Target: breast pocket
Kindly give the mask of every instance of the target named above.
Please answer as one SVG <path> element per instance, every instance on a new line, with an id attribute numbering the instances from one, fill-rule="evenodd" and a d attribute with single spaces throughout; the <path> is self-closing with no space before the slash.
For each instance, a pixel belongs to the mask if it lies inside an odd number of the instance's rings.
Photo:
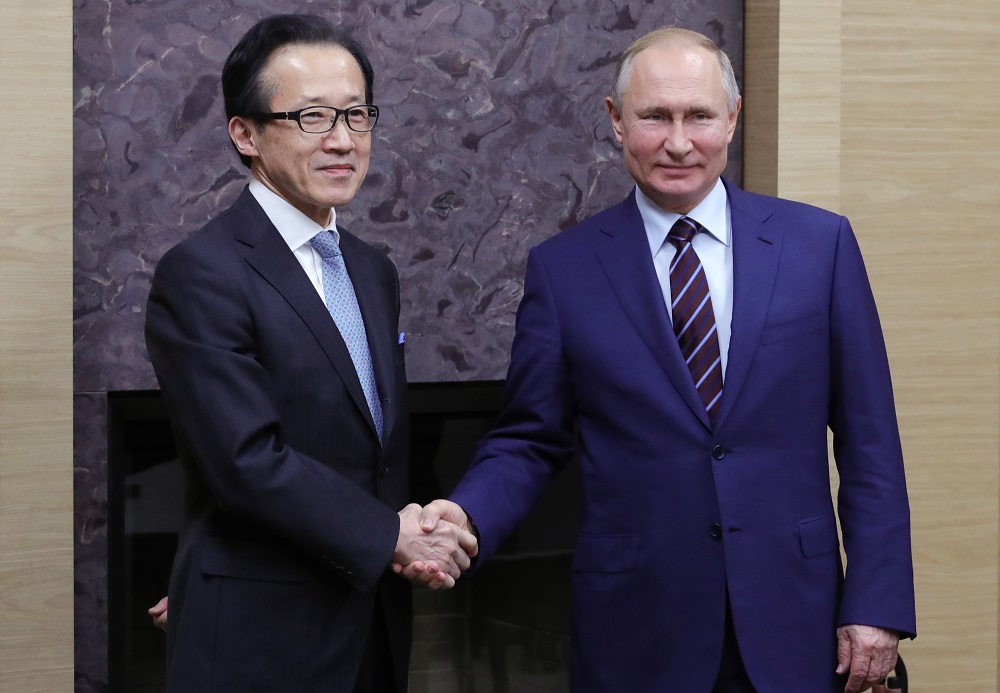
<path id="1" fill-rule="evenodd" d="M 817 310 L 803 316 L 764 325 L 762 332 L 761 343 L 765 345 L 797 338 L 822 330 L 827 323 L 827 311 Z"/>

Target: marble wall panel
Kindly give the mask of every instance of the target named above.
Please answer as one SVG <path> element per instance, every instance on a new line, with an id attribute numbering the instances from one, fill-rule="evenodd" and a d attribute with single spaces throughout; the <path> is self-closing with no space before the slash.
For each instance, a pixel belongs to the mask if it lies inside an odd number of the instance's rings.
<path id="1" fill-rule="evenodd" d="M 157 387 L 143 345 L 142 324 L 151 275 L 159 257 L 232 200 L 243 186 L 247 175 L 228 143 L 218 78 L 222 63 L 239 36 L 263 15 L 289 11 L 315 12 L 349 28 L 367 45 L 376 71 L 375 94 L 383 115 L 375 132 L 370 176 L 356 199 L 338 214 L 345 225 L 388 252 L 401 271 L 404 327 L 408 334 L 408 374 L 413 381 L 497 379 L 504 376 L 527 250 L 548 236 L 622 198 L 630 187 L 603 105 L 618 54 L 636 37 L 662 25 L 684 25 L 709 34 L 730 52 L 739 77 L 742 73 L 742 2 L 703 3 L 696 0 L 554 0 L 542 3 L 519 0 L 316 2 L 297 0 L 74 0 L 75 376 L 77 391 L 146 389 Z M 738 137 L 731 153 L 730 175 L 739 180 L 741 155 Z"/>

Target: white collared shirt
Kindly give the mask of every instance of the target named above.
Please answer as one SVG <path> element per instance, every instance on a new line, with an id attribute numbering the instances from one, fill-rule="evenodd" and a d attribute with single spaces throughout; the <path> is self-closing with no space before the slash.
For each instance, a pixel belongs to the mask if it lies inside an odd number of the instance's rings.
<path id="1" fill-rule="evenodd" d="M 708 233 L 697 233 L 691 243 L 700 260 L 706 275 L 716 321 L 723 374 L 726 370 L 731 331 L 733 292 L 732 226 L 727 194 L 721 178 L 703 201 L 685 216 L 698 222 Z M 665 211 L 650 200 L 637 187 L 635 191 L 637 205 L 644 224 L 654 265 L 668 313 L 671 305 L 669 265 L 677 251 L 666 238 L 673 225 L 682 215 Z"/>
<path id="2" fill-rule="evenodd" d="M 270 189 L 255 177 L 251 177 L 249 189 L 266 214 L 297 259 L 319 295 L 325 301 L 325 295 L 322 282 L 322 258 L 309 242 L 319 231 L 328 230 L 318 224 Z M 333 234 L 338 246 L 340 238 L 336 226 L 336 210 L 331 207 L 331 220 L 328 228 Z"/>

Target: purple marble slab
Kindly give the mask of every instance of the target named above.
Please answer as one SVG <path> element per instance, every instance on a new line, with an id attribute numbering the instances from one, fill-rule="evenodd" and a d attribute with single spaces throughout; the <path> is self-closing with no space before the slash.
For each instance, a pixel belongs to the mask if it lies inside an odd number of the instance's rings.
<path id="1" fill-rule="evenodd" d="M 568 225 L 620 200 L 630 187 L 604 106 L 617 56 L 633 39 L 661 25 L 684 25 L 708 33 L 732 53 L 738 76 L 742 71 L 742 3 L 569 1 L 561 2 L 443 2 L 420 0 L 355 3 L 215 1 L 210 3 L 76 0 L 74 52 L 75 381 L 77 391 L 156 388 L 143 344 L 142 325 L 152 270 L 163 253 L 236 197 L 247 176 L 228 143 L 218 81 L 222 62 L 238 37 L 261 16 L 283 10 L 321 13 L 351 29 L 368 47 L 376 72 L 375 94 L 383 115 L 375 132 L 370 176 L 357 198 L 339 213 L 343 222 L 370 242 L 384 247 L 401 270 L 404 326 L 409 336 L 408 373 L 412 381 L 497 379 L 505 373 L 527 249 Z M 741 156 L 738 136 L 729 172 L 739 180 Z"/>

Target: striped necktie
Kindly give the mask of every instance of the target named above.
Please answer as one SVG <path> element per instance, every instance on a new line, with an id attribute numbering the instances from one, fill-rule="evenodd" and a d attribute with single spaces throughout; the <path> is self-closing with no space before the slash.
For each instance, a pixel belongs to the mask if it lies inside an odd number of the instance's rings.
<path id="1" fill-rule="evenodd" d="M 310 243 L 323 259 L 322 281 L 326 305 L 348 348 L 360 381 L 380 440 L 382 436 L 383 414 L 378 394 L 365 328 L 355 292 L 349 277 L 341 251 L 332 233 L 325 230 L 317 234 Z"/>
<path id="2" fill-rule="evenodd" d="M 723 379 L 719 345 L 715 317 L 705 273 L 700 260 L 691 243 L 695 235 L 703 229 L 698 223 L 686 217 L 682 217 L 673 225 L 667 237 L 677 250 L 669 268 L 672 319 L 675 332 L 683 355 L 709 416 L 713 422 L 717 413 L 723 385 Z"/>

